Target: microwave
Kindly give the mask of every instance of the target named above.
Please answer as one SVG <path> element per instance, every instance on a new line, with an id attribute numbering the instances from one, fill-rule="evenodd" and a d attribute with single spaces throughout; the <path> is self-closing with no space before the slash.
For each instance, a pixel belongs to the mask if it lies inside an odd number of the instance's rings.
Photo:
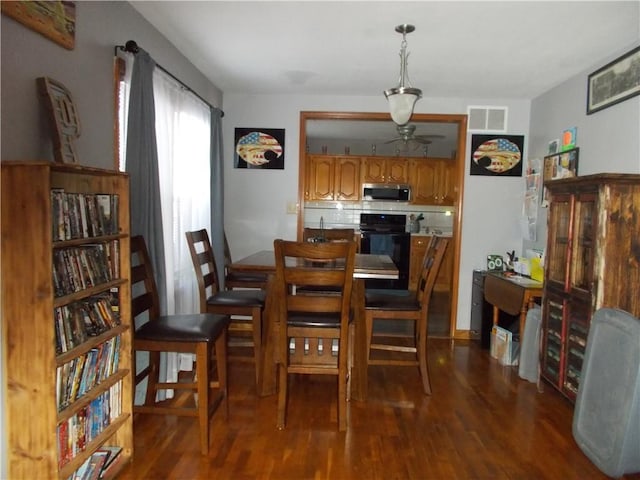
<path id="1" fill-rule="evenodd" d="M 409 202 L 411 199 L 411 189 L 409 185 L 403 184 L 363 184 L 362 200 L 371 201 L 388 201 Z"/>

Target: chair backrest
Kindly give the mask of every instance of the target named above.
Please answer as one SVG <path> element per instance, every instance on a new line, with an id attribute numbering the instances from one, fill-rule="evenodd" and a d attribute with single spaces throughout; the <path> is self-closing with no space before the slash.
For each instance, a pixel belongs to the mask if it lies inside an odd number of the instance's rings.
<path id="1" fill-rule="evenodd" d="M 207 311 L 207 299 L 220 291 L 218 275 L 213 251 L 206 228 L 201 230 L 185 232 L 198 284 L 200 299 L 200 311 L 203 313 Z"/>
<path id="2" fill-rule="evenodd" d="M 225 274 L 226 274 L 230 266 L 233 262 L 231 253 L 228 241 L 226 236 L 226 232 L 222 235 L 224 235 L 224 260 Z"/>
<path id="3" fill-rule="evenodd" d="M 130 240 L 131 264 L 131 278 L 132 296 L 131 307 L 132 318 L 135 319 L 144 312 L 148 312 L 149 320 L 154 320 L 158 318 L 160 314 L 158 293 L 151 262 L 144 238 L 141 236 L 133 236 Z"/>
<path id="4" fill-rule="evenodd" d="M 303 233 L 303 241 L 309 241 L 315 239 L 319 239 L 319 243 L 321 242 L 341 240 L 346 241 L 353 241 L 355 238 L 355 229 L 351 228 L 332 229 L 325 229 L 305 227 Z"/>
<path id="5" fill-rule="evenodd" d="M 429 302 L 440 268 L 445 252 L 449 242 L 449 238 L 436 236 L 432 236 L 428 245 L 423 260 L 420 279 L 419 278 L 416 290 L 416 296 L 422 307 L 423 311 L 427 309 Z"/>
<path id="6" fill-rule="evenodd" d="M 280 297 L 284 307 L 282 311 L 287 312 L 335 313 L 341 314 L 341 324 L 347 329 L 349 318 L 356 245 L 355 241 L 318 243 L 287 241 L 278 239 L 274 241 L 276 268 L 276 281 L 280 283 L 281 293 Z M 299 292 L 295 289 L 298 285 L 306 287 L 313 287 L 313 291 Z M 342 293 L 336 294 L 336 287 Z"/>

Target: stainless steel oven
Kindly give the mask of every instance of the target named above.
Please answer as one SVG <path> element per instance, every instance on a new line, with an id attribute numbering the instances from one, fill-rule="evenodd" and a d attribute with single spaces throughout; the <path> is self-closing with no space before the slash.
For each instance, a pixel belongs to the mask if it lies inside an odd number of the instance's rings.
<path id="1" fill-rule="evenodd" d="M 369 214 L 361 213 L 360 218 L 361 244 L 360 249 L 361 253 L 380 254 L 386 254 L 390 256 L 399 270 L 399 278 L 395 280 L 371 279 L 365 281 L 366 288 L 375 289 L 391 289 L 406 290 L 408 286 L 410 257 L 410 233 L 406 232 L 406 215 L 394 214 Z"/>

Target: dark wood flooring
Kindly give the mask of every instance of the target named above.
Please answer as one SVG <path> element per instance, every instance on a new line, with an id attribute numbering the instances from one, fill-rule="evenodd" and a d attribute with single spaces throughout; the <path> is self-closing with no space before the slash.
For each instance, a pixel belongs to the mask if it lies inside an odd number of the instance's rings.
<path id="1" fill-rule="evenodd" d="M 230 364 L 229 419 L 217 412 L 212 421 L 211 449 L 208 457 L 199 454 L 197 423 L 195 419 L 167 416 L 137 415 L 134 419 L 135 449 L 134 459 L 119 479 L 394 479 L 597 480 L 606 478 L 577 447 L 571 432 L 573 405 L 547 384 L 540 393 L 535 384 L 519 379 L 516 367 L 503 367 L 474 341 L 452 341 L 444 339 L 429 339 L 429 355 L 433 394 L 427 397 L 422 393 L 417 369 L 411 368 L 374 366 L 369 369 L 369 398 L 367 402 L 350 402 L 349 431 L 339 434 L 336 421 L 336 385 L 333 378 L 294 376 L 291 381 L 289 414 L 285 431 L 275 429 L 276 397 L 256 397 L 252 364 Z M 624 477 L 639 480 L 640 475 Z"/>

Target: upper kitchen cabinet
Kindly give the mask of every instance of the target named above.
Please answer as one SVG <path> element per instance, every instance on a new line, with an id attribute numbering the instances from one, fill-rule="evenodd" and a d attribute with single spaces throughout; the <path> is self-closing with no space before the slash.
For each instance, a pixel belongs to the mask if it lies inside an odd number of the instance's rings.
<path id="1" fill-rule="evenodd" d="M 307 170 L 308 174 L 305 191 L 305 200 L 310 201 L 324 200 L 351 201 L 356 201 L 360 199 L 360 157 L 320 155 L 307 155 Z"/>
<path id="2" fill-rule="evenodd" d="M 412 189 L 412 203 L 416 204 L 437 205 L 454 205 L 456 198 L 455 163 L 453 160 L 444 158 L 416 158 L 409 161 L 409 183 Z"/>
<path id="3" fill-rule="evenodd" d="M 402 157 L 365 157 L 362 161 L 362 183 L 385 183 L 400 184 L 408 182 L 409 171 L 407 159 Z"/>

